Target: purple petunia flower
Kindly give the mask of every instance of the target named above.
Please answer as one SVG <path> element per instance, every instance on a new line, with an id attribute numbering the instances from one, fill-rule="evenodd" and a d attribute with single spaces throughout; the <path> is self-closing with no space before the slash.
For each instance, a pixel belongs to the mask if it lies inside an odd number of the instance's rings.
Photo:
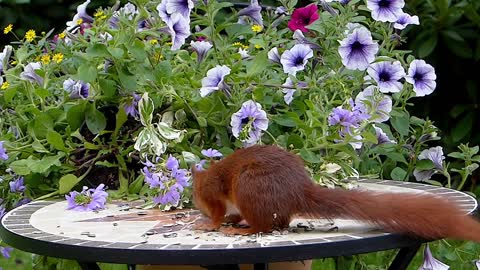
<path id="1" fill-rule="evenodd" d="M 258 2 L 258 0 L 251 0 L 250 5 L 247 7 L 243 9 L 238 12 L 239 20 L 239 21 L 243 21 L 242 16 L 244 16 L 248 17 L 252 19 L 253 23 L 259 25 L 263 27 L 263 20 L 261 12 L 261 7 Z"/>
<path id="2" fill-rule="evenodd" d="M 1 253 L 3 257 L 8 259 L 9 257 L 10 259 L 10 252 L 14 249 L 10 247 L 0 247 L 0 255 Z"/>
<path id="3" fill-rule="evenodd" d="M 278 51 L 278 49 L 279 48 L 275 47 L 270 50 L 269 49 L 268 55 L 268 59 L 273 62 L 276 63 L 281 64 L 281 57 Z"/>
<path id="4" fill-rule="evenodd" d="M 286 50 L 282 55 L 280 61 L 283 67 L 284 72 L 293 75 L 295 75 L 297 71 L 301 71 L 304 70 L 305 66 L 308 62 L 308 58 L 309 59 L 313 57 L 313 53 L 312 49 L 308 46 L 303 44 L 297 44 L 290 49 L 291 50 Z"/>
<path id="5" fill-rule="evenodd" d="M 287 88 L 283 88 L 282 91 L 285 95 L 284 96 L 284 100 L 287 105 L 289 105 L 293 100 L 293 95 L 296 91 L 295 87 L 295 85 L 291 79 L 292 78 L 288 77 L 285 82 L 282 86 L 284 86 Z M 303 88 L 307 87 L 307 83 L 301 81 L 297 82 L 297 83 L 296 87 Z"/>
<path id="6" fill-rule="evenodd" d="M 166 23 L 170 21 L 171 19 L 171 14 L 168 13 L 166 7 L 167 0 L 162 0 L 157 6 L 156 8 L 159 13 L 160 18 Z"/>
<path id="7" fill-rule="evenodd" d="M 346 134 L 351 134 L 353 130 L 359 127 L 362 121 L 367 119 L 371 116 L 364 113 L 354 106 L 353 100 L 350 100 L 350 106 L 354 109 L 350 110 L 345 109 L 340 106 L 333 109 L 331 114 L 328 117 L 328 124 L 331 126 L 340 126 L 339 132 L 342 137 Z"/>
<path id="8" fill-rule="evenodd" d="M 404 29 L 407 26 L 411 24 L 420 25 L 418 16 L 412 16 L 406 13 L 401 13 L 397 18 L 393 27 L 400 30 Z"/>
<path id="9" fill-rule="evenodd" d="M 369 86 L 357 95 L 355 100 L 356 108 L 362 112 L 369 115 L 368 121 L 380 123 L 386 121 L 390 118 L 389 114 L 392 109 L 392 99 L 388 96 L 381 93 L 375 91 L 376 86 Z"/>
<path id="10" fill-rule="evenodd" d="M 196 164 L 195 165 L 195 169 L 199 171 L 204 170 L 204 166 L 207 161 L 208 160 L 203 159 L 201 160 Z"/>
<path id="11" fill-rule="evenodd" d="M 227 88 L 227 86 L 224 82 L 224 77 L 229 74 L 230 74 L 230 68 L 224 65 L 220 66 L 221 65 L 217 65 L 217 66 L 207 71 L 207 76 L 202 79 L 202 86 L 200 90 L 200 94 L 202 98 L 210 94 L 215 91 L 225 89 Z"/>
<path id="12" fill-rule="evenodd" d="M 22 73 L 20 73 L 20 78 L 24 80 L 27 80 L 33 83 L 34 82 L 38 83 L 39 85 L 43 85 L 43 78 L 38 75 L 35 71 L 41 68 L 41 64 L 38 62 L 33 62 L 26 65 Z"/>
<path id="13" fill-rule="evenodd" d="M 215 149 L 209 148 L 210 149 L 202 150 L 201 153 L 206 157 L 212 158 L 217 157 L 222 157 L 223 155 L 222 153 Z"/>
<path id="14" fill-rule="evenodd" d="M 148 184 L 150 188 L 159 188 L 163 189 L 164 187 L 163 181 L 164 182 L 165 181 L 165 177 L 162 173 L 152 172 L 149 170 L 147 166 L 146 166 L 142 169 L 142 173 L 143 173 L 145 177 L 144 181 Z"/>
<path id="15" fill-rule="evenodd" d="M 4 146 L 4 141 L 0 141 L 0 160 L 7 160 L 9 157 Z"/>
<path id="16" fill-rule="evenodd" d="M 442 147 L 440 146 L 436 146 L 438 147 L 434 147 L 427 149 L 423 150 L 419 155 L 418 160 L 428 159 L 432 161 L 434 165 L 434 169 L 430 170 L 421 170 L 415 169 L 413 173 L 417 181 L 424 181 L 430 179 L 430 177 L 438 171 L 443 171 L 444 167 L 443 165 L 443 161 L 445 158 Z"/>
<path id="17" fill-rule="evenodd" d="M 26 197 L 21 199 L 15 204 L 14 208 L 19 207 L 19 206 L 24 205 L 32 201 L 30 198 L 26 198 Z"/>
<path id="18" fill-rule="evenodd" d="M 16 193 L 20 193 L 24 192 L 26 188 L 24 184 L 24 178 L 22 177 L 18 177 L 18 178 L 14 180 L 9 182 L 10 190 L 11 192 Z"/>
<path id="19" fill-rule="evenodd" d="M 396 18 L 403 13 L 402 9 L 405 4 L 404 0 L 367 0 L 367 7 L 371 12 L 372 18 L 375 20 L 385 22 L 394 22 L 398 19 Z"/>
<path id="20" fill-rule="evenodd" d="M 232 128 L 232 132 L 235 137 L 238 138 L 247 145 L 253 144 L 257 142 L 261 139 L 262 131 L 267 130 L 268 126 L 268 119 L 265 111 L 263 111 L 260 104 L 250 100 L 243 103 L 241 109 L 237 112 L 232 115 L 230 124 Z"/>
<path id="21" fill-rule="evenodd" d="M 132 20 L 134 19 L 135 15 L 139 14 L 139 12 L 136 7 L 136 6 L 129 2 L 117 11 L 114 12 L 112 16 L 108 21 L 110 27 L 114 29 L 118 29 L 118 24 L 120 20 L 120 15 L 124 15 L 127 19 Z"/>
<path id="22" fill-rule="evenodd" d="M 141 96 L 136 94 L 137 93 L 133 93 L 132 97 L 133 97 L 130 101 L 130 103 L 124 105 L 124 109 L 127 115 L 129 115 L 132 117 L 136 118 L 139 116 L 138 107 L 138 103 L 141 98 Z"/>
<path id="23" fill-rule="evenodd" d="M 178 185 L 174 185 L 164 194 L 156 196 L 155 195 L 152 199 L 155 204 L 159 204 L 164 205 L 170 204 L 174 206 L 177 206 L 180 200 L 180 192 L 179 187 Z"/>
<path id="24" fill-rule="evenodd" d="M 375 131 L 377 140 L 377 144 L 375 145 L 379 145 L 387 143 L 396 143 L 396 141 L 390 139 L 387 135 L 381 128 L 377 127 L 374 125 L 372 125 Z"/>
<path id="25" fill-rule="evenodd" d="M 197 54 L 197 63 L 201 63 L 207 54 L 210 49 L 211 49 L 213 45 L 210 42 L 206 41 L 191 41 L 190 44 Z"/>
<path id="26" fill-rule="evenodd" d="M 372 79 L 376 82 L 378 86 L 380 91 L 384 93 L 397 93 L 403 89 L 402 83 L 398 81 L 405 76 L 405 72 L 399 61 L 392 62 L 388 62 L 384 61 L 371 64 L 368 68 L 367 72 Z"/>
<path id="27" fill-rule="evenodd" d="M 89 94 L 90 84 L 84 82 L 80 80 L 76 81 L 70 78 L 66 80 L 65 80 L 63 84 L 63 86 L 64 90 L 70 94 L 70 98 L 75 99 L 81 98 L 84 99 L 88 98 Z"/>
<path id="28" fill-rule="evenodd" d="M 165 6 L 166 12 L 169 14 L 173 14 L 177 13 L 184 17 L 185 18 L 189 18 L 191 10 L 194 8 L 194 2 L 191 0 L 163 0 L 162 2 L 166 1 Z"/>
<path id="29" fill-rule="evenodd" d="M 373 41 L 370 31 L 364 27 L 360 27 L 354 29 L 346 38 L 340 41 L 340 45 L 338 49 L 340 55 L 342 59 L 342 62 L 346 68 L 353 70 L 357 69 L 360 70 L 366 70 L 370 63 L 374 61 L 376 53 L 378 52 L 379 47 L 377 43 Z"/>
<path id="30" fill-rule="evenodd" d="M 7 212 L 5 208 L 5 207 L 0 205 L 0 220 Z"/>
<path id="31" fill-rule="evenodd" d="M 308 29 L 306 27 L 314 22 L 319 19 L 318 8 L 316 4 L 312 3 L 304 7 L 298 8 L 294 10 L 291 16 L 291 20 L 288 22 L 288 26 L 290 30 L 294 31 L 299 30 L 303 32 L 308 32 Z"/>
<path id="32" fill-rule="evenodd" d="M 449 266 L 440 261 L 433 257 L 433 256 L 430 250 L 428 243 L 425 245 L 424 254 L 424 258 L 423 263 L 418 270 L 448 270 Z"/>
<path id="33" fill-rule="evenodd" d="M 191 33 L 190 30 L 190 22 L 189 20 L 178 13 L 174 13 L 171 17 L 169 21 L 167 22 L 168 30 L 172 38 L 172 43 L 171 50 L 177 50 L 185 43 L 185 39 L 189 37 Z"/>
<path id="34" fill-rule="evenodd" d="M 436 76 L 434 68 L 429 64 L 428 64 L 423 60 L 413 60 L 410 64 L 408 71 L 408 73 L 405 78 L 408 83 L 413 84 L 413 88 L 417 96 L 423 96 L 431 94 L 435 90 L 436 86 Z"/>
<path id="35" fill-rule="evenodd" d="M 72 20 L 66 23 L 67 27 L 67 31 L 71 31 L 73 29 L 77 26 L 78 26 L 78 22 L 80 19 L 85 23 L 91 23 L 93 22 L 93 18 L 89 15 L 86 12 L 86 8 L 90 2 L 92 0 L 86 0 L 85 2 L 77 7 L 77 12 L 74 16 Z"/>
<path id="36" fill-rule="evenodd" d="M 67 210 L 84 211 L 92 211 L 102 209 L 105 207 L 106 200 L 108 196 L 108 193 L 104 191 L 105 184 L 100 184 L 97 188 L 93 189 L 88 189 L 88 187 L 84 186 L 82 192 L 73 191 L 66 195 L 65 196 L 67 203 Z"/>

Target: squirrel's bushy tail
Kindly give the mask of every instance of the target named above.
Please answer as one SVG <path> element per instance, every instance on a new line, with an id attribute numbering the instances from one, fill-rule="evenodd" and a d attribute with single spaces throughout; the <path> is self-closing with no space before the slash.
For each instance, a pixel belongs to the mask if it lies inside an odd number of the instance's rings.
<path id="1" fill-rule="evenodd" d="M 432 195 L 407 193 L 382 193 L 371 191 L 361 191 L 337 189 L 329 189 L 314 185 L 310 185 L 304 189 L 307 203 L 304 214 L 314 217 L 333 218 L 348 218 L 360 220 L 377 225 L 387 231 L 415 235 L 427 239 L 450 238 L 480 242 L 480 223 L 451 203 Z"/>

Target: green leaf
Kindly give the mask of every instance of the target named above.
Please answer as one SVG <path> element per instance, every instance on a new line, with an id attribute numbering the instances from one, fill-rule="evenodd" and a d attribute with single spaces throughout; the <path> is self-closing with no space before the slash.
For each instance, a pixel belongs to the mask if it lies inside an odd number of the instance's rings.
<path id="1" fill-rule="evenodd" d="M 136 61 L 140 62 L 144 62 L 147 56 L 146 54 L 145 47 L 144 43 L 141 41 L 137 39 L 136 38 L 133 45 L 127 44 L 126 46 L 128 50 L 136 60 Z"/>
<path id="2" fill-rule="evenodd" d="M 123 57 L 124 51 L 123 49 L 119 48 L 114 48 L 108 47 L 107 49 L 108 51 L 114 58 L 119 59 Z"/>
<path id="3" fill-rule="evenodd" d="M 53 130 L 49 130 L 46 137 L 48 143 L 51 145 L 56 149 L 61 151 L 68 152 L 68 150 L 65 146 L 64 141 L 61 135 L 55 131 Z"/>
<path id="4" fill-rule="evenodd" d="M 41 153 L 50 153 L 38 140 L 34 140 L 33 144 L 32 142 L 32 147 L 36 152 Z"/>
<path id="5" fill-rule="evenodd" d="M 96 164 L 94 165 L 101 166 L 111 168 L 118 167 L 118 164 L 113 163 L 106 161 L 98 161 L 94 163 Z"/>
<path id="6" fill-rule="evenodd" d="M 129 194 L 138 194 L 143 186 L 144 184 L 144 176 L 140 174 L 129 186 L 128 191 Z"/>
<path id="7" fill-rule="evenodd" d="M 47 89 L 41 88 L 36 88 L 35 91 L 35 93 L 39 98 L 44 99 L 48 97 L 49 95 L 50 97 L 50 93 Z"/>
<path id="8" fill-rule="evenodd" d="M 119 191 L 124 194 L 128 194 L 128 190 L 129 186 L 128 179 L 124 177 L 124 176 L 121 169 L 119 169 L 118 172 L 119 178 L 119 182 L 120 186 L 119 187 Z"/>
<path id="9" fill-rule="evenodd" d="M 316 164 L 317 163 L 321 163 L 322 161 L 320 157 L 314 153 L 304 148 L 300 150 L 300 156 L 307 162 Z"/>
<path id="10" fill-rule="evenodd" d="M 418 160 L 416 164 L 416 168 L 419 170 L 429 170 L 434 169 L 435 165 L 434 164 L 431 160 L 427 159 L 420 159 L 422 160 Z"/>
<path id="11" fill-rule="evenodd" d="M 453 158 L 460 159 L 464 159 L 465 157 L 465 155 L 459 152 L 452 152 L 448 154 L 448 156 Z"/>
<path id="12" fill-rule="evenodd" d="M 106 45 L 99 43 L 98 43 L 91 46 L 86 49 L 86 52 L 89 56 L 94 57 L 107 58 L 111 56 L 111 55 L 108 50 Z"/>
<path id="13" fill-rule="evenodd" d="M 99 81 L 100 89 L 104 95 L 108 98 L 111 98 L 116 97 L 117 91 L 117 84 L 115 81 L 106 79 L 100 79 Z"/>
<path id="14" fill-rule="evenodd" d="M 125 111 L 123 107 L 124 106 L 120 107 L 116 115 L 116 124 L 115 129 L 113 133 L 113 137 L 116 138 L 120 129 L 123 125 L 128 119 L 128 116 Z"/>
<path id="15" fill-rule="evenodd" d="M 409 132 L 409 125 L 410 127 L 409 117 L 408 113 L 407 113 L 403 111 L 391 111 L 396 113 L 391 115 L 391 117 L 390 121 L 395 130 L 401 135 L 403 136 L 407 136 Z"/>
<path id="16" fill-rule="evenodd" d="M 407 172 L 403 169 L 399 167 L 397 167 L 392 170 L 390 175 L 393 180 L 404 180 L 407 174 Z"/>
<path id="17" fill-rule="evenodd" d="M 469 134 L 473 126 L 474 119 L 475 117 L 473 112 L 469 113 L 458 121 L 457 120 L 456 124 L 451 133 L 452 138 L 453 142 L 458 142 L 462 140 L 463 138 Z"/>
<path id="18" fill-rule="evenodd" d="M 152 99 L 148 96 L 148 92 L 145 92 L 142 96 L 142 97 L 138 103 L 138 108 L 140 116 L 141 123 L 145 126 L 151 125 L 152 120 L 153 116 L 154 107 Z"/>
<path id="19" fill-rule="evenodd" d="M 64 157 L 66 155 L 62 152 L 61 152 L 55 156 L 45 156 L 40 160 L 35 160 L 31 159 L 31 155 L 28 160 L 30 161 L 29 166 L 30 170 L 34 173 L 38 173 L 43 174 L 45 173 L 54 166 L 61 167 L 61 164 L 60 159 Z"/>
<path id="20" fill-rule="evenodd" d="M 85 82 L 94 83 L 97 76 L 97 70 L 94 64 L 88 63 L 83 63 L 78 69 L 78 75 L 79 79 Z"/>
<path id="21" fill-rule="evenodd" d="M 198 116 L 197 119 L 197 121 L 200 127 L 206 127 L 208 126 L 207 121 L 204 117 Z"/>
<path id="22" fill-rule="evenodd" d="M 9 167 L 12 169 L 15 174 L 20 175 L 27 175 L 31 172 L 28 165 L 29 165 L 29 161 L 26 159 L 21 159 L 23 160 L 18 160 L 11 163 L 10 163 Z"/>
<path id="23" fill-rule="evenodd" d="M 418 48 L 418 57 L 420 58 L 424 58 L 432 53 L 435 48 L 437 44 L 438 39 L 437 34 L 433 32 L 429 32 L 429 33 L 423 36 L 421 36 L 425 38 L 420 42 L 420 46 Z"/>
<path id="24" fill-rule="evenodd" d="M 297 123 L 295 118 L 299 118 L 295 115 L 289 114 L 284 114 L 280 115 L 274 116 L 272 120 L 279 125 L 289 127 L 297 127 Z"/>
<path id="25" fill-rule="evenodd" d="M 265 70 L 265 68 L 268 64 L 269 59 L 268 61 L 267 52 L 265 51 L 262 52 L 257 54 L 252 62 L 248 63 L 247 66 L 247 76 L 251 76 L 256 75 Z"/>
<path id="26" fill-rule="evenodd" d="M 76 178 L 78 177 L 72 174 L 67 174 L 60 178 L 59 183 L 59 193 L 61 194 L 65 194 L 71 191 L 71 189 L 75 187 L 80 181 L 82 179 Z"/>
<path id="27" fill-rule="evenodd" d="M 68 109 L 67 114 L 67 121 L 69 124 L 72 130 L 76 130 L 81 127 L 81 126 L 85 120 L 85 103 L 81 103 L 73 106 Z"/>
<path id="28" fill-rule="evenodd" d="M 120 68 L 118 68 L 118 76 L 122 85 L 126 91 L 130 92 L 130 93 L 135 91 L 137 86 L 137 82 L 136 81 L 137 77 L 129 71 L 127 65 L 124 65 Z"/>
<path id="29" fill-rule="evenodd" d="M 47 113 L 42 113 L 35 118 L 34 125 L 34 131 L 37 138 L 45 138 L 49 130 L 52 130 L 54 125 L 53 120 Z"/>
<path id="30" fill-rule="evenodd" d="M 155 66 L 154 73 L 155 79 L 157 82 L 161 82 L 164 79 L 169 79 L 172 75 L 172 67 L 170 62 L 168 61 L 161 61 Z"/>
<path id="31" fill-rule="evenodd" d="M 4 93 L 4 98 L 7 103 L 10 103 L 12 101 L 16 94 L 18 89 L 18 87 L 10 87 L 6 89 Z"/>
<path id="32" fill-rule="evenodd" d="M 104 115 L 99 111 L 96 109 L 94 104 L 88 104 L 88 107 L 85 114 L 86 122 L 88 128 L 93 134 L 97 134 L 104 130 L 106 127 L 106 119 Z"/>
<path id="33" fill-rule="evenodd" d="M 300 149 L 304 147 L 304 140 L 299 135 L 295 134 L 292 134 L 288 136 L 287 142 L 287 146 L 293 145 L 295 149 Z"/>
<path id="34" fill-rule="evenodd" d="M 389 159 L 406 164 L 407 164 L 407 162 L 403 154 L 402 153 L 394 152 L 387 152 L 385 153 L 384 153 Z"/>

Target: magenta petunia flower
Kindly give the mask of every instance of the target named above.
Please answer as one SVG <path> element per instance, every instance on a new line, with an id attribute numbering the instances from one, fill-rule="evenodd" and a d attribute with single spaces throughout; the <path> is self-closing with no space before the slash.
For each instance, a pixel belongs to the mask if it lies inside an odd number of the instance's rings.
<path id="1" fill-rule="evenodd" d="M 311 4 L 304 7 L 295 9 L 292 14 L 291 19 L 288 23 L 288 27 L 293 31 L 297 30 L 301 30 L 303 32 L 308 32 L 308 29 L 306 27 L 314 22 L 319 19 L 318 9 L 316 4 Z"/>

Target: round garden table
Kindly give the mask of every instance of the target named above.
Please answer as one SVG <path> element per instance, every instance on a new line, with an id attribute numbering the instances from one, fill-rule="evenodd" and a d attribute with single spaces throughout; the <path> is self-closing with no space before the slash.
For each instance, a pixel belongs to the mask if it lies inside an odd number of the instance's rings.
<path id="1" fill-rule="evenodd" d="M 243 236 L 226 236 L 218 232 L 201 232 L 190 229 L 193 224 L 203 218 L 197 210 L 186 209 L 164 212 L 157 209 L 144 210 L 139 207 L 139 202 L 111 202 L 104 210 L 93 212 L 79 212 L 66 209 L 66 201 L 35 201 L 17 208 L 7 213 L 1 221 L 0 236 L 3 241 L 15 248 L 29 252 L 49 256 L 77 260 L 84 269 L 99 269 L 96 262 L 129 264 L 130 270 L 141 264 L 176 265 L 201 265 L 211 269 L 238 269 L 238 264 L 254 264 L 255 269 L 268 269 L 268 262 L 296 261 L 358 254 L 391 249 L 401 248 L 389 269 L 406 269 L 406 268 L 424 240 L 412 238 L 402 235 L 383 232 L 367 224 L 353 220 L 339 219 L 331 221 L 298 218 L 292 221 L 288 230 L 266 234 Z M 467 214 L 471 214 L 477 207 L 477 201 L 467 194 L 446 188 L 400 181 L 359 180 L 359 189 L 364 189 L 393 192 L 426 192 L 434 194 L 457 203 Z"/>

